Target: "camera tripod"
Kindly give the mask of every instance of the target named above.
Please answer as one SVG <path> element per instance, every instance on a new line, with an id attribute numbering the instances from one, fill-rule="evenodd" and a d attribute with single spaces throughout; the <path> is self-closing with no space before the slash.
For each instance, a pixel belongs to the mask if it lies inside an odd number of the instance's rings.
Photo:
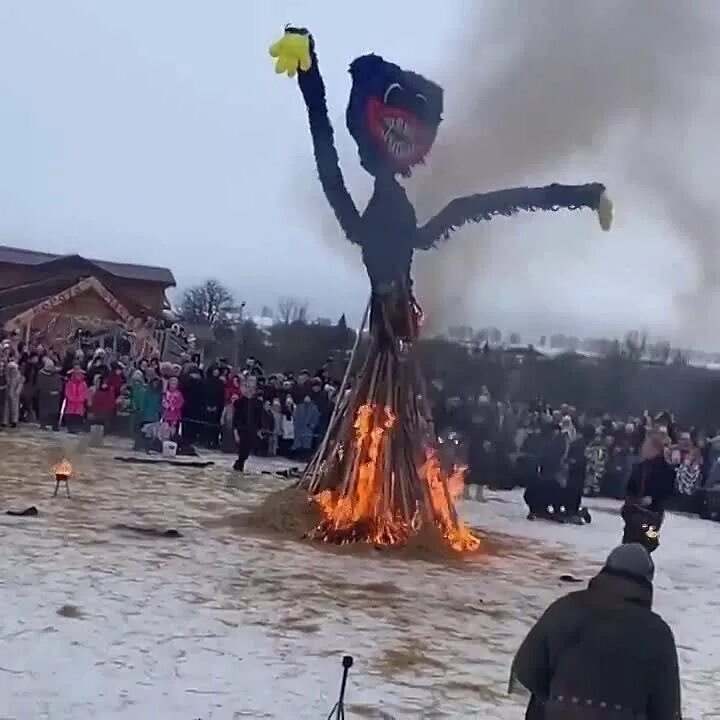
<path id="1" fill-rule="evenodd" d="M 352 666 L 354 661 L 352 656 L 344 655 L 342 661 L 343 672 L 341 682 L 340 692 L 338 701 L 329 713 L 327 720 L 345 720 L 344 703 L 344 698 L 349 670 Z"/>

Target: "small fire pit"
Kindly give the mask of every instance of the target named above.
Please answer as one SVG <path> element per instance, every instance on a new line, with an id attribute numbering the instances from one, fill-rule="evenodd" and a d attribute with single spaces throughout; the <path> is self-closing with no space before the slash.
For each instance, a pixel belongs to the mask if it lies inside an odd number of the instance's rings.
<path id="1" fill-rule="evenodd" d="M 55 477 L 56 482 L 53 497 L 57 497 L 61 484 L 64 484 L 67 498 L 71 497 L 69 487 L 69 480 L 72 476 L 73 470 L 72 464 L 65 457 L 52 467 L 52 471 Z"/>

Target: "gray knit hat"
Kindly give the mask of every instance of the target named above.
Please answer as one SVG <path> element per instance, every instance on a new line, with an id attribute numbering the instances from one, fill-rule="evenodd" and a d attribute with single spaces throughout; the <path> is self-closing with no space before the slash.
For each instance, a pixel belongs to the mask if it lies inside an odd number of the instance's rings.
<path id="1" fill-rule="evenodd" d="M 654 577 L 655 569 L 654 563 L 649 553 L 641 544 L 635 543 L 631 543 L 618 546 L 612 550 L 605 563 L 604 569 L 611 572 L 619 572 L 625 574 L 634 576 L 652 583 Z"/>

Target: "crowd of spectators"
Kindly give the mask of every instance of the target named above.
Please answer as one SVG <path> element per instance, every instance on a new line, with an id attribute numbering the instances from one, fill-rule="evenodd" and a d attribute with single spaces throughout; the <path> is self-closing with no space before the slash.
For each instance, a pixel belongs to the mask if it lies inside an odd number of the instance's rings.
<path id="1" fill-rule="evenodd" d="M 665 459 L 673 467 L 675 475 L 675 493 L 668 506 L 680 511 L 705 515 L 714 519 L 720 517 L 720 439 L 713 429 L 685 425 L 668 410 L 653 414 L 647 411 L 635 416 L 619 418 L 602 412 L 582 411 L 567 405 L 552 409 L 541 401 L 522 403 L 493 402 L 486 388 L 477 398 L 444 398 L 437 392 L 434 415 L 441 435 L 452 429 L 464 437 L 468 452 L 469 482 L 501 489 L 516 487 L 576 486 L 582 489 L 582 495 L 624 498 L 632 468 L 640 459 L 640 452 L 645 438 L 651 433 L 662 440 Z"/>
<path id="2" fill-rule="evenodd" d="M 337 386 L 325 366 L 312 375 L 307 371 L 265 374 L 261 363 L 249 357 L 243 367 L 234 369 L 222 358 L 204 367 L 198 357 L 183 357 L 179 363 L 161 362 L 159 357 L 135 359 L 103 347 L 71 348 L 61 351 L 6 341 L 0 344 L 0 428 L 14 428 L 20 423 L 38 423 L 41 428 L 79 433 L 94 425 L 103 426 L 105 432 L 133 437 L 137 449 L 152 449 L 168 439 L 186 448 L 196 445 L 235 452 L 241 435 L 249 453 L 272 456 L 276 455 L 303 460 L 313 451 L 327 427 Z"/>
<path id="3" fill-rule="evenodd" d="M 250 356 L 241 368 L 232 368 L 222 357 L 204 367 L 198 357 L 184 356 L 179 363 L 161 362 L 159 357 L 136 359 L 103 347 L 44 348 L 6 340 L 0 343 L 0 428 L 12 428 L 23 422 L 37 423 L 41 428 L 79 433 L 96 424 L 113 433 L 133 438 L 137 449 L 158 449 L 165 440 L 174 441 L 181 449 L 198 446 L 240 453 L 235 467 L 241 470 L 248 455 L 282 456 L 302 461 L 308 458 L 326 432 L 340 383 L 331 377 L 328 365 L 311 372 L 266 373 L 261 362 Z M 720 518 L 720 439 L 710 430 L 683 424 L 668 411 L 621 418 L 564 405 L 553 409 L 543 402 L 515 403 L 494 401 L 486 387 L 474 398 L 447 397 L 440 382 L 432 382 L 429 391 L 429 405 L 437 434 L 458 433 L 463 439 L 469 467 L 468 482 L 493 488 L 540 487 L 548 483 L 579 486 L 585 496 L 624 497 L 630 472 L 648 432 L 658 432 L 663 439 L 666 459 L 675 469 L 675 495 L 671 503 L 677 509 Z"/>

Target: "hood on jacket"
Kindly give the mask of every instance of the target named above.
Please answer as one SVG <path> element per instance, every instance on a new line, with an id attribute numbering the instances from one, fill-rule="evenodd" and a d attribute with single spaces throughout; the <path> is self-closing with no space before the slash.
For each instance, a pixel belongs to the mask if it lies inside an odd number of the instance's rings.
<path id="1" fill-rule="evenodd" d="M 591 579 L 588 585 L 588 589 L 592 595 L 603 601 L 611 603 L 630 603 L 651 609 L 653 598 L 653 587 L 651 582 L 624 571 L 607 568 L 602 569 L 598 575 Z"/>

